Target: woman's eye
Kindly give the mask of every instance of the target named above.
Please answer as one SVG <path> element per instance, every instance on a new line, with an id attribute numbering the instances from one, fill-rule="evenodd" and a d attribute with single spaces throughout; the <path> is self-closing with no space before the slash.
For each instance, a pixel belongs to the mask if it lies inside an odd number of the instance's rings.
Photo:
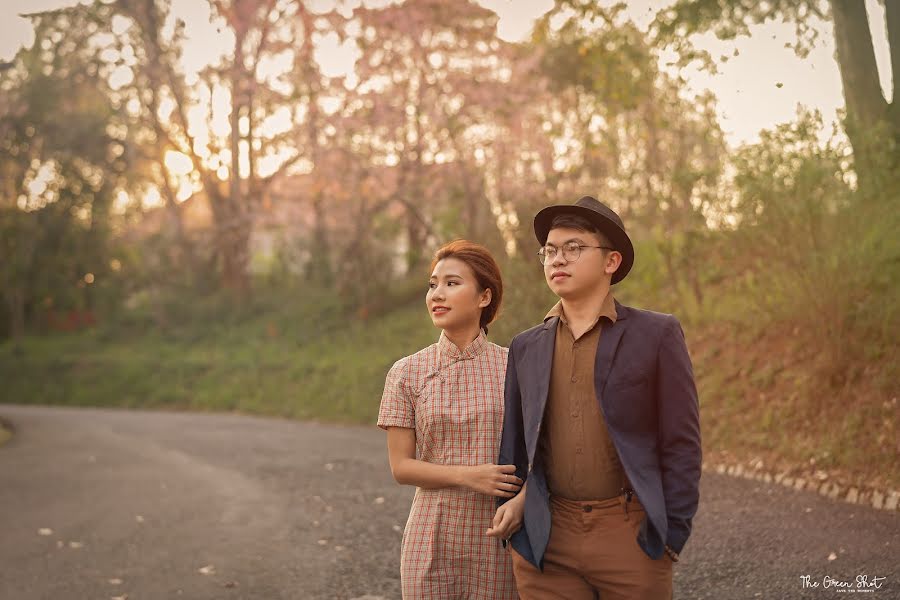
<path id="1" fill-rule="evenodd" d="M 429 283 L 428 286 L 431 290 L 432 289 L 436 287 L 436 284 L 433 283 Z"/>

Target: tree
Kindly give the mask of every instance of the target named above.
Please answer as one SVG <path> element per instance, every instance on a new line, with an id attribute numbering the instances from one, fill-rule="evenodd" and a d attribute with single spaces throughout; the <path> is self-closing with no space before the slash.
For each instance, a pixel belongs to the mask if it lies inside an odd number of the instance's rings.
<path id="1" fill-rule="evenodd" d="M 693 33 L 711 30 L 722 40 L 749 34 L 749 25 L 780 19 L 795 22 L 799 39 L 795 49 L 803 56 L 819 34 L 813 27 L 813 19 L 829 19 L 833 22 L 836 53 L 846 105 L 845 128 L 856 155 L 856 167 L 861 187 L 881 189 L 885 182 L 896 181 L 900 170 L 900 46 L 900 4 L 894 0 L 884 2 L 893 78 L 892 102 L 888 102 L 881 89 L 871 33 L 864 2 L 860 0 L 775 0 L 762 3 L 751 0 L 678 0 L 674 5 L 659 12 L 655 18 L 654 33 L 661 43 L 673 43 L 683 51 L 690 48 L 686 38 Z"/>
<path id="2" fill-rule="evenodd" d="M 141 56 L 135 81 L 148 85 L 156 91 L 149 94 L 143 84 L 134 86 L 133 94 L 141 103 L 158 143 L 189 156 L 200 186 L 210 202 L 215 222 L 215 243 L 224 287 L 242 294 L 249 289 L 249 240 L 256 215 L 274 181 L 299 163 L 311 161 L 308 144 L 311 90 L 316 89 L 319 72 L 311 66 L 313 38 L 318 27 L 331 27 L 329 20 L 320 15 L 313 19 L 304 3 L 287 0 L 213 0 L 210 5 L 223 28 L 231 35 L 234 49 L 217 64 L 203 70 L 196 85 L 189 85 L 177 62 L 181 52 L 183 23 L 176 23 L 174 36 L 163 35 L 168 15 L 168 3 L 151 0 L 119 1 L 118 10 L 135 22 L 132 43 Z M 213 104 L 213 95 L 227 94 L 228 129 L 222 136 L 210 125 L 215 107 L 205 111 L 207 123 L 198 123 L 190 119 L 191 110 Z M 267 125 L 265 121 L 282 112 L 289 116 L 289 125 L 280 129 Z M 275 72 L 264 64 L 282 61 L 292 65 Z M 171 121 L 161 112 L 163 101 L 171 107 Z M 269 165 L 269 172 L 263 173 L 263 164 Z"/>
<path id="3" fill-rule="evenodd" d="M 91 297 L 87 289 L 109 272 L 110 209 L 128 165 L 125 139 L 121 132 L 124 118 L 121 109 L 110 102 L 107 65 L 97 57 L 111 40 L 96 36 L 110 17 L 110 8 L 98 5 L 31 15 L 35 30 L 34 46 L 19 52 L 12 67 L 0 73 L 2 149 L 0 167 L 5 182 L 0 199 L 0 287 L 10 320 L 9 330 L 14 339 L 20 340 L 26 329 L 28 318 L 40 306 L 80 306 L 90 308 Z"/>
<path id="4" fill-rule="evenodd" d="M 404 206 L 408 272 L 420 268 L 429 237 L 435 237 L 435 222 L 451 197 L 463 207 L 462 226 L 466 234 L 478 237 L 486 232 L 485 221 L 489 221 L 481 180 L 475 160 L 475 150 L 485 143 L 483 131 L 478 142 L 477 127 L 489 131 L 495 100 L 503 98 L 510 73 L 509 48 L 496 37 L 497 15 L 467 0 L 449 5 L 439 0 L 409 0 L 403 4 L 374 9 L 360 8 L 354 15 L 359 21 L 361 55 L 355 66 L 359 82 L 349 108 L 366 117 L 366 127 L 359 135 L 373 149 L 372 157 L 381 165 L 397 168 L 399 175 L 395 200 Z"/>

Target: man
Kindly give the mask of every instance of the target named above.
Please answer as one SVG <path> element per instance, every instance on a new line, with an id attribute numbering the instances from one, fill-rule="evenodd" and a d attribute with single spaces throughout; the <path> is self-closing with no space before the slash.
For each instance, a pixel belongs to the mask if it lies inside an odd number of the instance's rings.
<path id="1" fill-rule="evenodd" d="M 546 207 L 535 216 L 534 225 L 547 284 L 560 299 L 541 324 L 516 336 L 510 344 L 505 389 L 505 412 L 499 464 L 512 464 L 525 484 L 516 498 L 502 501 L 488 535 L 511 540 L 513 564 L 519 594 L 524 600 L 553 598 L 652 599 L 672 597 L 672 566 L 687 541 L 698 505 L 701 456 L 698 400 L 691 365 L 681 327 L 675 317 L 624 306 L 614 299 L 610 287 L 624 279 L 634 263 L 634 249 L 619 215 L 597 200 L 586 195 L 574 204 Z"/>

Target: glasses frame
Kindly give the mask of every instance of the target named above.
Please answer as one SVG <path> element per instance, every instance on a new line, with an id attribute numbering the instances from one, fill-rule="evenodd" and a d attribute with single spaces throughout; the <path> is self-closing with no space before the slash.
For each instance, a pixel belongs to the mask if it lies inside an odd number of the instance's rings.
<path id="1" fill-rule="evenodd" d="M 584 248 L 591 248 L 602 249 L 611 251 L 615 251 L 615 248 L 604 246 L 594 246 L 582 244 L 578 244 L 573 242 L 568 242 L 557 248 L 557 252 L 561 251 L 563 257 L 566 262 L 575 263 L 580 257 L 581 253 Z M 539 262 L 545 266 L 552 263 L 556 255 L 549 257 L 546 253 L 546 247 L 556 248 L 555 246 L 549 245 L 545 245 L 539 249 L 537 253 Z M 571 256 L 574 251 L 574 257 Z M 569 251 L 567 253 L 567 247 Z"/>

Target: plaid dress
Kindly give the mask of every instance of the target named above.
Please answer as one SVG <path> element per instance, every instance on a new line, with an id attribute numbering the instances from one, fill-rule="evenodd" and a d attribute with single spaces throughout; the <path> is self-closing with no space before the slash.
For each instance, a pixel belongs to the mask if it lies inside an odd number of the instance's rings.
<path id="1" fill-rule="evenodd" d="M 504 410 L 504 382 L 508 350 L 487 341 L 483 332 L 462 353 L 442 332 L 438 342 L 395 363 L 387 375 L 377 426 L 384 428 L 396 426 L 416 429 L 417 459 L 437 464 L 471 466 L 497 462 Z M 485 536 L 496 510 L 496 498 L 464 488 L 417 489 L 403 536 L 401 555 L 401 579 L 404 599 L 513 599 L 517 597 L 510 556 L 497 539 Z"/>

